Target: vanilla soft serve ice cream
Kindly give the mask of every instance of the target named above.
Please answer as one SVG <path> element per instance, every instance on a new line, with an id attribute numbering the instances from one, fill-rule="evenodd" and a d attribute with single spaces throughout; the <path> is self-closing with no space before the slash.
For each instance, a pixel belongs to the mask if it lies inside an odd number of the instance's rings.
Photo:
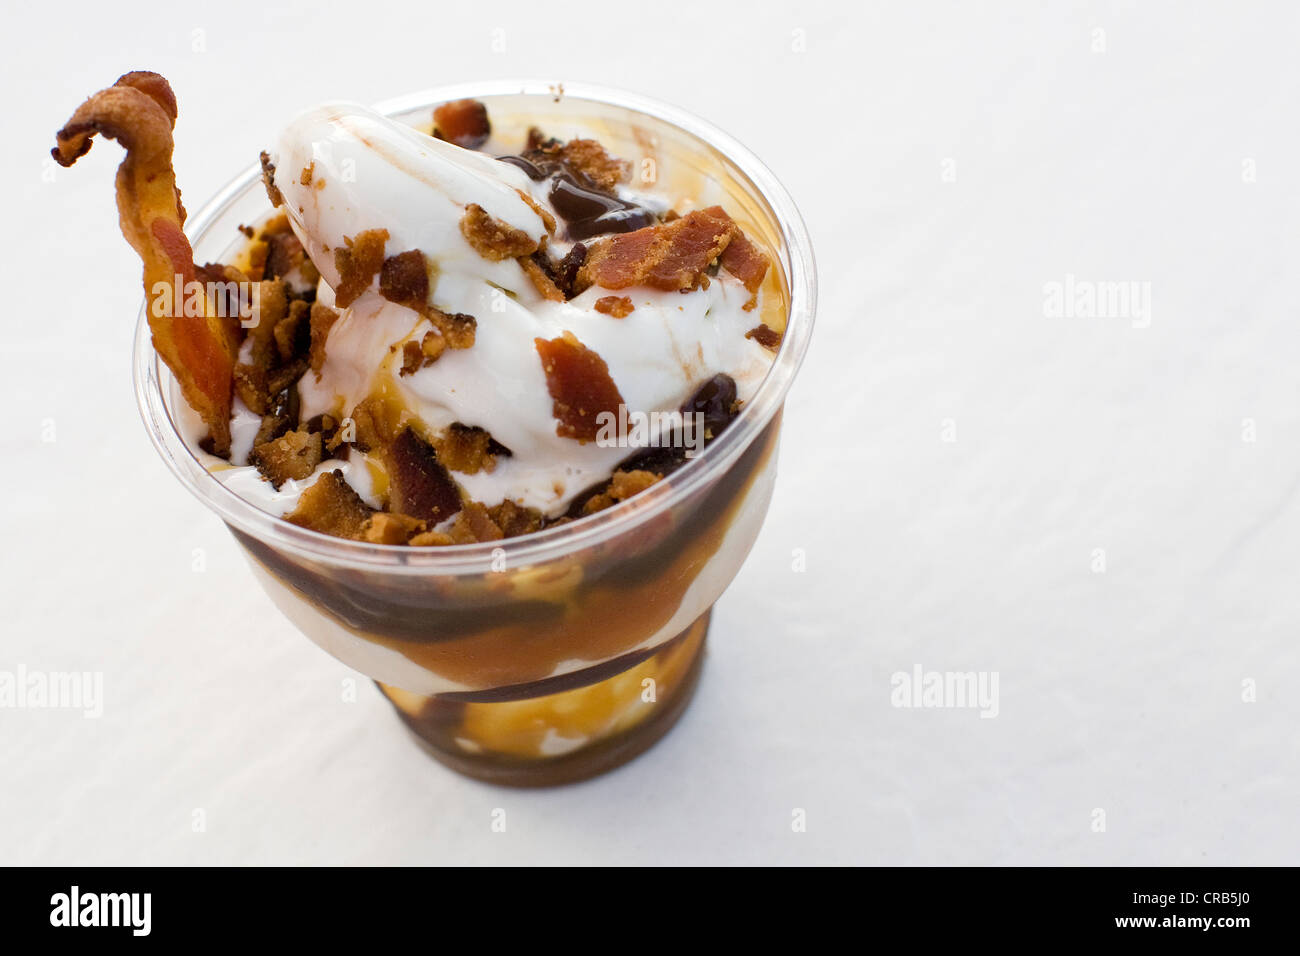
<path id="1" fill-rule="evenodd" d="M 510 235 L 557 262 L 574 250 L 564 214 L 572 208 L 553 202 L 559 188 L 570 198 L 575 175 L 557 162 L 549 171 L 512 156 L 513 163 L 427 135 L 363 107 L 333 103 L 312 109 L 288 124 L 269 152 L 269 180 L 303 249 L 320 275 L 315 302 L 333 308 L 341 280 L 337 254 L 366 230 L 386 230 L 386 255 L 418 249 L 427 265 L 427 306 L 441 313 L 474 317 L 473 346 L 446 350 L 426 366 L 403 369 L 404 347 L 437 330 L 426 309 L 381 295 L 379 274 L 339 311 L 323 343 L 324 361 L 297 381 L 298 418 L 303 422 L 323 416 L 346 422 L 357 405 L 378 394 L 406 410 L 427 436 L 458 426 L 484 430 L 501 451 L 490 468 L 451 473 L 466 497 L 489 507 L 507 501 L 551 517 L 563 514 L 578 494 L 608 479 L 634 450 L 625 441 L 579 440 L 561 433 L 537 342 L 571 337 L 602 360 L 628 414 L 645 423 L 638 440 L 651 447 L 669 442 L 667 413 L 680 409 L 703 384 L 719 374 L 734 381 L 737 402 L 749 400 L 768 370 L 773 352 L 752 335 L 761 291 L 715 264 L 691 289 L 665 289 L 651 281 L 617 287 L 627 313 L 615 318 L 604 305 L 612 291 L 594 282 L 568 296 L 551 295 L 528 274 L 525 257 L 487 258 L 467 237 L 462 221 L 472 206 Z M 246 462 L 258 418 L 236 400 L 231 463 L 216 473 L 230 487 L 272 513 L 286 514 L 321 472 L 337 470 L 371 507 L 383 506 L 381 457 L 355 451 L 344 460 L 326 458 L 310 475 L 274 486 Z M 607 190 L 610 204 L 620 203 L 656 223 L 677 218 L 668 212 L 677 197 L 646 194 L 621 184 Z M 602 240 L 587 225 L 583 241 L 594 250 Z"/>

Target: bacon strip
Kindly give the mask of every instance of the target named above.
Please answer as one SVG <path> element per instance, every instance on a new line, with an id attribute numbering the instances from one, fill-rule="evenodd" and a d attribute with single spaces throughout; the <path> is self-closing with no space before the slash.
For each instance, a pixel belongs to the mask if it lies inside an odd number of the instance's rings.
<path id="1" fill-rule="evenodd" d="M 114 86 L 94 94 L 79 107 L 57 135 L 52 155 L 62 166 L 69 167 L 90 149 L 95 133 L 117 141 L 127 152 L 115 178 L 121 232 L 143 261 L 143 282 L 148 303 L 148 321 L 155 349 L 175 376 L 186 401 L 198 412 L 210 430 L 213 453 L 224 457 L 229 454 L 233 373 L 236 345 L 230 321 L 217 316 L 213 304 L 205 298 L 205 315 L 185 317 L 185 295 L 173 295 L 178 275 L 184 291 L 197 276 L 191 246 L 183 231 L 184 213 L 172 166 L 173 141 L 172 132 L 177 114 L 176 98 L 165 78 L 153 72 L 134 72 L 123 75 Z"/>
<path id="2" fill-rule="evenodd" d="M 542 364 L 552 402 L 552 412 L 557 421 L 556 432 L 558 436 L 572 438 L 582 443 L 596 440 L 599 434 L 601 412 L 616 415 L 624 400 L 609 371 L 607 364 L 599 354 L 588 348 L 570 332 L 566 331 L 562 336 L 549 340 L 535 337 L 534 342 Z"/>
<path id="3" fill-rule="evenodd" d="M 721 266 L 742 282 L 750 293 L 756 293 L 761 285 L 770 265 L 767 255 L 737 227 L 732 239 L 723 252 L 720 261 Z"/>
<path id="4" fill-rule="evenodd" d="M 594 285 L 613 290 L 620 290 L 642 284 L 665 291 L 692 290 L 700 286 L 708 268 L 725 250 L 738 229 L 721 207 L 714 206 L 692 212 L 671 222 L 605 238 L 591 245 L 578 275 L 577 285 L 580 290 Z"/>

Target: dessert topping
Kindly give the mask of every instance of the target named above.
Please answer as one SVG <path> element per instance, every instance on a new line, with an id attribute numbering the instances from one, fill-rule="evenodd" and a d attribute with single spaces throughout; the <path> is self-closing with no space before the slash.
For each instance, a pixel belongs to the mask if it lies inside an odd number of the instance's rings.
<path id="1" fill-rule="evenodd" d="M 723 268 L 742 282 L 750 293 L 757 292 L 769 267 L 768 257 L 737 227 L 731 240 L 723 251 L 720 261 Z M 753 308 L 753 299 L 747 308 Z"/>
<path id="2" fill-rule="evenodd" d="M 313 302 L 310 308 L 309 316 L 310 338 L 309 363 L 312 370 L 319 376 L 326 357 L 325 347 L 330 329 L 340 316 L 338 312 L 319 302 Z"/>
<path id="3" fill-rule="evenodd" d="M 336 470 L 321 474 L 300 496 L 296 508 L 284 517 L 287 521 L 325 534 L 352 539 L 361 539 L 373 512 L 346 482 L 342 470 Z"/>
<path id="4" fill-rule="evenodd" d="M 439 461 L 433 448 L 408 426 L 398 434 L 388 447 L 384 459 L 389 471 L 391 510 L 426 521 L 430 525 L 435 525 L 459 511 L 462 506 L 457 486 Z"/>
<path id="5" fill-rule="evenodd" d="M 360 233 L 354 238 L 345 238 L 345 246 L 334 250 L 334 263 L 340 277 L 338 286 L 335 290 L 336 303 L 341 309 L 350 306 L 370 285 L 375 275 L 380 272 L 385 262 L 384 247 L 389 237 L 387 229 L 370 229 Z"/>
<path id="6" fill-rule="evenodd" d="M 229 455 L 235 340 L 231 324 L 219 315 L 207 296 L 202 316 L 186 316 L 184 306 L 170 295 L 178 275 L 187 288 L 197 275 L 191 246 L 182 229 L 185 216 L 174 177 L 172 132 L 177 114 L 176 99 L 167 81 L 157 73 L 135 72 L 123 75 L 114 86 L 94 94 L 79 107 L 57 135 L 52 154 L 62 166 L 70 166 L 90 149 L 95 133 L 118 141 L 127 151 L 117 175 L 117 201 L 123 233 L 144 263 L 144 288 L 149 299 L 148 322 L 156 350 L 176 378 L 186 401 L 200 416 L 210 431 L 210 446 L 217 455 Z"/>
<path id="7" fill-rule="evenodd" d="M 538 249 L 538 243 L 525 232 L 491 216 L 478 204 L 470 203 L 460 221 L 460 229 L 465 238 L 481 257 L 494 261 L 529 256 Z"/>
<path id="8" fill-rule="evenodd" d="M 609 507 L 648 488 L 660 480 L 661 476 L 653 472 L 645 470 L 620 470 L 615 471 L 606 489 L 588 498 L 583 506 L 583 513 L 591 514 Z"/>
<path id="9" fill-rule="evenodd" d="M 598 312 L 609 315 L 615 318 L 623 318 L 630 314 L 634 311 L 634 305 L 629 296 L 605 296 L 598 299 L 594 304 L 594 309 Z"/>
<path id="10" fill-rule="evenodd" d="M 557 421 L 556 435 L 572 438 L 584 443 L 596 439 L 599 429 L 598 417 L 603 411 L 616 415 L 623 399 L 609 372 L 607 364 L 598 354 L 585 346 L 570 332 L 566 332 L 561 337 L 549 340 L 538 338 L 534 340 L 546 376 L 548 391 L 553 401 L 552 412 Z"/>
<path id="11" fill-rule="evenodd" d="M 486 108 L 482 102 L 472 99 L 462 99 L 440 105 L 434 110 L 435 136 L 466 149 L 477 149 L 485 143 L 491 134 L 491 128 Z"/>
<path id="12" fill-rule="evenodd" d="M 411 250 L 386 258 L 383 262 L 380 274 L 379 294 L 388 300 L 419 312 L 423 311 L 427 304 L 429 292 L 429 278 L 426 257 L 418 250 Z"/>
<path id="13" fill-rule="evenodd" d="M 577 286 L 581 289 L 594 285 L 617 290 L 639 285 L 646 285 L 666 291 L 696 289 L 706 277 L 706 271 L 725 249 L 735 233 L 736 226 L 721 208 L 716 206 L 692 212 L 672 222 L 644 228 L 630 233 L 604 238 L 590 246 L 584 263 L 578 275 Z"/>
<path id="14" fill-rule="evenodd" d="M 320 433 L 310 433 L 304 429 L 298 429 L 255 447 L 248 460 L 278 489 L 285 481 L 305 479 L 310 476 L 322 459 L 322 439 Z"/>
<path id="15" fill-rule="evenodd" d="M 774 352 L 778 350 L 783 337 L 781 333 L 774 330 L 765 324 L 761 324 L 745 333 L 745 337 L 753 340 L 765 348 Z"/>

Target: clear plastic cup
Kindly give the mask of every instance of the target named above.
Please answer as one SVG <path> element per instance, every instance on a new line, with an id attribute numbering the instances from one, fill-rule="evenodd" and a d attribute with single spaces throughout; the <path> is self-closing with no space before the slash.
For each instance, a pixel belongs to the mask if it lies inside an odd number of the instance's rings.
<path id="1" fill-rule="evenodd" d="M 599 128 L 599 136 L 616 156 L 649 156 L 676 188 L 690 188 L 703 206 L 717 201 L 773 251 L 787 307 L 783 343 L 757 394 L 706 451 L 643 493 L 597 514 L 530 535 L 495 542 L 424 548 L 378 545 L 326 536 L 270 516 L 219 483 L 191 453 L 172 418 L 179 399 L 171 374 L 155 355 L 142 308 L 134 346 L 135 387 L 143 419 L 158 452 L 186 487 L 222 518 L 245 550 L 260 584 L 290 620 L 323 649 L 376 681 L 408 727 L 436 758 L 466 775 L 510 785 L 547 785 L 582 779 L 621 764 L 649 747 L 670 728 L 687 704 L 699 675 L 711 607 L 735 576 L 758 534 L 773 490 L 782 404 L 809 342 L 815 307 L 815 269 L 809 237 L 791 198 L 770 172 L 738 142 L 688 112 L 621 91 L 588 86 L 504 82 L 439 88 L 380 104 L 379 111 L 427 130 L 434 105 L 466 96 L 484 100 L 494 121 L 522 117 L 565 139 L 567 118 Z M 226 261 L 237 246 L 237 225 L 259 221 L 271 211 L 255 166 L 226 187 L 186 224 L 197 262 Z"/>

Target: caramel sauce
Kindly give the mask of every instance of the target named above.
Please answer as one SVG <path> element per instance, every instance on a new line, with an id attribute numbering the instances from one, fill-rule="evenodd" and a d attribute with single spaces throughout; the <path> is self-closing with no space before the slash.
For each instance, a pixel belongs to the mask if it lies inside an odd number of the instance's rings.
<path id="1" fill-rule="evenodd" d="M 680 634 L 637 662 L 597 682 L 562 691 L 504 703 L 462 703 L 443 697 L 422 697 L 382 683 L 378 685 L 405 723 L 435 758 L 459 772 L 498 784 L 526 786 L 547 786 L 573 782 L 611 769 L 642 753 L 673 726 L 692 696 L 699 677 L 710 616 L 707 611 Z"/>
<path id="2" fill-rule="evenodd" d="M 233 528 L 236 538 L 274 575 L 361 638 L 392 648 L 434 673 L 472 688 L 495 688 L 541 680 L 552 675 L 559 664 L 576 659 L 597 662 L 626 653 L 669 623 L 699 572 L 720 547 L 728 528 L 745 505 L 755 478 L 765 470 L 775 449 L 780 423 L 779 413 L 729 470 L 681 511 L 661 514 L 636 531 L 572 560 L 582 570 L 579 577 L 557 573 L 554 593 L 532 581 L 534 591 L 514 599 L 515 585 L 538 573 L 527 568 L 467 579 L 394 576 L 381 571 L 332 570 L 304 565 Z"/>

